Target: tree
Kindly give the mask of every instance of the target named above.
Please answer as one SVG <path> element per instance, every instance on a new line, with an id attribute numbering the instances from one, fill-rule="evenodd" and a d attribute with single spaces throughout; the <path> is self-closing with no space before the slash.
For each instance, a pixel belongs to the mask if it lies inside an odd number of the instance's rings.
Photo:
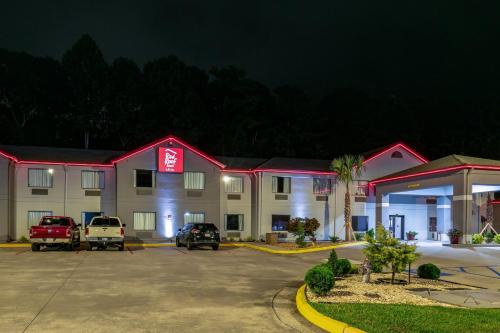
<path id="1" fill-rule="evenodd" d="M 67 75 L 73 96 L 72 110 L 67 116 L 73 127 L 79 132 L 84 132 L 84 137 L 85 147 L 88 147 L 91 134 L 98 135 L 107 127 L 109 119 L 107 112 L 106 106 L 109 68 L 96 42 L 88 35 L 84 35 L 62 56 L 62 65 Z"/>
<path id="2" fill-rule="evenodd" d="M 287 231 L 290 232 L 296 236 L 296 243 L 300 246 L 305 244 L 304 240 L 306 236 L 310 237 L 311 241 L 315 243 L 315 231 L 319 228 L 320 224 L 315 218 L 311 218 L 305 217 L 306 218 L 296 217 L 288 221 L 287 227 Z"/>
<path id="3" fill-rule="evenodd" d="M 420 254 L 415 252 L 416 250 L 416 245 L 411 246 L 404 243 L 402 244 L 398 239 L 391 237 L 388 231 L 382 225 L 378 225 L 376 231 L 377 237 L 375 238 L 368 236 L 367 238 L 368 245 L 363 250 L 363 252 L 371 262 L 372 266 L 382 266 L 390 268 L 392 273 L 391 282 L 394 285 L 395 275 L 396 273 L 400 273 L 405 267 L 417 260 Z"/>
<path id="4" fill-rule="evenodd" d="M 337 182 L 344 183 L 346 187 L 345 200 L 344 215 L 345 239 L 350 242 L 351 236 L 354 232 L 351 225 L 351 209 L 350 186 L 354 179 L 362 175 L 363 167 L 363 157 L 360 155 L 356 156 L 352 155 L 345 155 L 332 161 L 332 170 L 337 173 Z"/>

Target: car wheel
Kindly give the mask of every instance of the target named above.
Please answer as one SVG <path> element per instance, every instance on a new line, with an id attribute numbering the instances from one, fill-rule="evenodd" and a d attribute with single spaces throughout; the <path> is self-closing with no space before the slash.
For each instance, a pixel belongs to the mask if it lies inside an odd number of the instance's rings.
<path id="1" fill-rule="evenodd" d="M 214 251 L 219 249 L 219 244 L 214 244 L 216 245 L 212 245 L 212 248 Z"/>
<path id="2" fill-rule="evenodd" d="M 192 250 L 193 248 L 193 246 L 190 239 L 188 239 L 186 245 L 186 246 L 188 250 Z"/>
<path id="3" fill-rule="evenodd" d="M 93 244 L 89 242 L 87 248 L 88 251 L 92 251 L 93 249 Z"/>
<path id="4" fill-rule="evenodd" d="M 38 244 L 32 244 L 31 246 L 31 250 L 34 251 L 40 251 L 40 245 Z"/>
<path id="5" fill-rule="evenodd" d="M 74 240 L 71 240 L 70 243 L 69 242 L 66 246 L 66 250 L 71 251 L 73 251 L 74 247 Z"/>
<path id="6" fill-rule="evenodd" d="M 125 248 L 124 243 L 125 242 L 122 242 L 119 247 L 119 251 L 124 251 L 124 246 Z"/>
<path id="7" fill-rule="evenodd" d="M 181 247 L 181 245 L 179 240 L 180 239 L 176 237 L 176 243 L 175 241 L 176 247 Z"/>

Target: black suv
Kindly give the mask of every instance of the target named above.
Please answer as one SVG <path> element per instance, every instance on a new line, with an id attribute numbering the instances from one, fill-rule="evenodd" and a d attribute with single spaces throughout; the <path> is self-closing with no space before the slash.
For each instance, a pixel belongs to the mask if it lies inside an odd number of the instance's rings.
<path id="1" fill-rule="evenodd" d="M 219 232 L 217 228 L 214 224 L 210 223 L 187 223 L 182 229 L 178 229 L 178 232 L 176 236 L 176 246 L 179 247 L 185 245 L 188 250 L 192 250 L 196 246 L 211 246 L 213 250 L 218 250 L 220 241 L 220 237 Z"/>

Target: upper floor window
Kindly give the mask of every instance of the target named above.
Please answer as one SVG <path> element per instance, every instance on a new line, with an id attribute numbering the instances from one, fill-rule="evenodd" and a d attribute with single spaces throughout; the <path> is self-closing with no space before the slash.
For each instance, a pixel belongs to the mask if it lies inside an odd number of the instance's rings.
<path id="1" fill-rule="evenodd" d="M 82 170 L 81 173 L 81 185 L 83 189 L 103 189 L 104 187 L 104 171 L 92 171 Z"/>
<path id="2" fill-rule="evenodd" d="M 156 184 L 155 183 L 155 171 L 153 170 L 136 169 L 135 171 L 134 169 L 134 187 L 154 188 Z"/>
<path id="3" fill-rule="evenodd" d="M 224 176 L 223 179 L 225 187 L 225 192 L 228 193 L 242 193 L 243 191 L 243 177 L 235 176 Z"/>
<path id="4" fill-rule="evenodd" d="M 326 195 L 331 194 L 332 190 L 332 180 L 329 178 L 313 178 L 313 194 L 324 195 Z"/>
<path id="5" fill-rule="evenodd" d="M 401 152 L 399 151 L 395 151 L 391 154 L 391 158 L 403 158 L 403 156 Z"/>
<path id="6" fill-rule="evenodd" d="M 184 172 L 184 188 L 187 189 L 192 189 L 203 190 L 205 187 L 205 173 L 201 172 L 190 172 L 186 171 L 188 172 Z"/>
<path id="7" fill-rule="evenodd" d="M 273 176 L 272 179 L 272 189 L 273 193 L 290 193 L 291 187 L 291 178 L 289 177 Z"/>
<path id="8" fill-rule="evenodd" d="M 368 181 L 364 180 L 356 180 L 358 181 L 354 181 L 354 195 L 357 196 L 369 196 L 369 190 Z"/>
<path id="9" fill-rule="evenodd" d="M 51 188 L 53 185 L 53 169 L 28 169 L 28 186 L 30 187 Z"/>

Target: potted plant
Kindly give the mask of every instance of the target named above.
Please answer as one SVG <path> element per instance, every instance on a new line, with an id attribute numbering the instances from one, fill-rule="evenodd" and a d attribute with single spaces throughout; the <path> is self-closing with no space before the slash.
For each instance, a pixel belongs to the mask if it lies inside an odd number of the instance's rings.
<path id="1" fill-rule="evenodd" d="M 455 228 L 451 228 L 447 233 L 447 234 L 450 239 L 450 243 L 453 244 L 459 244 L 460 237 L 463 235 L 462 231 Z"/>
<path id="2" fill-rule="evenodd" d="M 406 233 L 407 239 L 408 240 L 415 240 L 415 236 L 419 233 L 415 231 L 409 231 Z"/>

